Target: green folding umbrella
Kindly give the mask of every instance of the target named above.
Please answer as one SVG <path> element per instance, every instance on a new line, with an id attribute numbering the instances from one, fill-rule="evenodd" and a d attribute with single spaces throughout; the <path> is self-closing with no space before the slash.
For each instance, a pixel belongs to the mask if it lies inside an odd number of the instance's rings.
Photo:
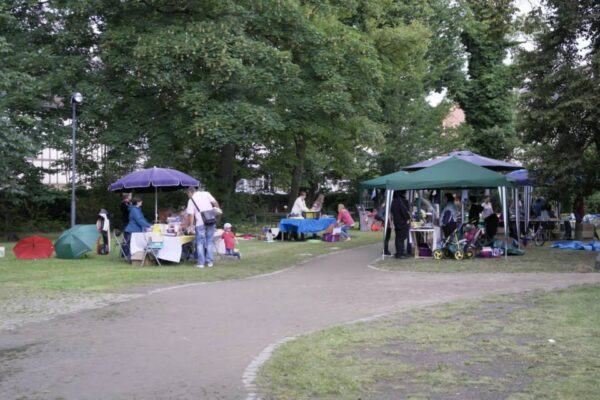
<path id="1" fill-rule="evenodd" d="M 57 257 L 65 259 L 76 259 L 95 248 L 98 239 L 100 235 L 96 225 L 76 225 L 71 228 L 63 232 L 54 244 Z"/>

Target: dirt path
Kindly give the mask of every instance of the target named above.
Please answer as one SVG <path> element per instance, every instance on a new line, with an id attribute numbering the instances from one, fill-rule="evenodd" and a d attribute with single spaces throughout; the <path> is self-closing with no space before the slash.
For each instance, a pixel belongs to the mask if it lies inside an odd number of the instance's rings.
<path id="1" fill-rule="evenodd" d="M 195 285 L 160 292 L 127 302 L 25 326 L 17 330 L 0 333 L 0 391 L 3 399 L 242 399 L 248 395 L 242 382 L 243 371 L 266 347 L 286 337 L 374 315 L 463 298 L 473 298 L 488 294 L 559 288 L 581 283 L 600 282 L 600 274 L 429 274 L 384 272 L 368 268 L 367 264 L 377 256 L 378 246 L 344 252 L 321 258 L 281 273 L 255 279 Z"/>

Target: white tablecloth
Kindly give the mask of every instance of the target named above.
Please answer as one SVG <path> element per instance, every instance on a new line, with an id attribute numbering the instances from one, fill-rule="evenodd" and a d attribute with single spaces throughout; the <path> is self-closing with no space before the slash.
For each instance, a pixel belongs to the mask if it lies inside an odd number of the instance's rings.
<path id="1" fill-rule="evenodd" d="M 158 251 L 157 255 L 159 259 L 175 262 L 180 262 L 182 251 L 182 243 L 180 237 L 164 236 L 163 239 L 163 248 Z M 133 255 L 139 252 L 143 253 L 146 246 L 146 239 L 143 235 L 148 235 L 148 241 L 151 233 L 133 233 L 131 237 L 130 248 L 132 259 L 138 258 Z"/>
<path id="2" fill-rule="evenodd" d="M 158 251 L 157 255 L 159 259 L 174 262 L 180 262 L 182 251 L 182 242 L 181 237 L 167 236 L 163 236 L 163 248 Z M 146 234 L 149 241 L 151 233 L 147 232 L 148 233 L 132 233 L 130 247 L 131 258 L 135 260 L 141 260 L 146 244 L 146 240 L 145 236 Z M 225 250 L 224 242 L 216 232 L 213 240 L 213 244 L 217 253 L 224 254 Z M 137 252 L 139 255 L 135 256 Z"/>

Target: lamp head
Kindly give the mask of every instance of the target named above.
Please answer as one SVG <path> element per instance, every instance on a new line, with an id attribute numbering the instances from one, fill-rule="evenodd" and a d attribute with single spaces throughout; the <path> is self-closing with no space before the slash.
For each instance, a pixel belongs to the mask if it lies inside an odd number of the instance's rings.
<path id="1" fill-rule="evenodd" d="M 75 103 L 80 104 L 83 102 L 83 97 L 81 93 L 77 92 L 75 92 L 74 94 L 73 92 L 71 99 L 71 103 Z"/>

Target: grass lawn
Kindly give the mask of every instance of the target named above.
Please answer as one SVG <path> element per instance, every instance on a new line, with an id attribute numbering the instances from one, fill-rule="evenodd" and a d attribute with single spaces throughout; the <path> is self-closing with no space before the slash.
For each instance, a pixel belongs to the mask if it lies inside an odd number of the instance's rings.
<path id="1" fill-rule="evenodd" d="M 147 291 L 148 287 L 243 278 L 276 271 L 322 254 L 353 247 L 379 242 L 382 236 L 369 232 L 351 231 L 353 241 L 337 243 L 287 242 L 240 241 L 239 246 L 243 256 L 243 260 L 216 260 L 214 268 L 196 269 L 193 263 L 138 267 L 132 266 L 120 259 L 115 251 L 105 257 L 90 253 L 82 259 L 68 260 L 53 258 L 38 260 L 17 260 L 11 250 L 15 243 L 0 243 L 6 247 L 6 256 L 0 259 L 0 330 L 15 328 L 29 322 L 39 321 L 82 310 L 96 308 L 108 304 L 133 298 Z M 58 235 L 42 235 L 54 240 Z"/>
<path id="2" fill-rule="evenodd" d="M 260 241 L 240 241 L 239 246 L 242 252 L 243 258 L 240 262 L 233 260 L 216 261 L 215 268 L 199 270 L 193 267 L 193 263 L 167 265 L 162 267 L 146 266 L 142 268 L 132 266 L 119 259 L 117 250 L 108 255 L 100 256 L 90 252 L 85 258 L 74 260 L 66 260 L 54 258 L 39 260 L 17 260 L 12 252 L 13 243 L 0 243 L 6 247 L 6 256 L 0 259 L 0 292 L 6 293 L 27 290 L 78 291 L 120 291 L 132 287 L 155 285 L 178 284 L 193 282 L 212 281 L 241 278 L 276 271 L 314 256 L 338 250 L 379 242 L 382 236 L 377 233 L 352 231 L 353 240 L 349 242 L 332 243 L 320 242 L 316 243 L 306 242 L 280 242 L 268 243 Z"/>
<path id="3" fill-rule="evenodd" d="M 533 399 L 597 399 L 600 392 L 600 358 L 600 285 L 588 285 L 566 290 L 490 297 L 480 301 L 465 301 L 400 314 L 374 322 L 362 323 L 330 329 L 305 336 L 281 346 L 260 371 L 258 382 L 265 399 L 508 399 L 516 400 Z"/>
<path id="4" fill-rule="evenodd" d="M 387 258 L 377 262 L 375 266 L 382 269 L 393 271 L 449 272 L 594 272 L 594 263 L 598 253 L 579 250 L 564 250 L 551 248 L 549 242 L 540 247 L 531 245 L 524 249 L 526 254 L 522 256 L 509 256 L 507 260 L 503 258 L 476 258 L 459 261 L 452 259 L 435 260 L 431 258 L 417 259 L 412 258 L 404 259 Z"/>

